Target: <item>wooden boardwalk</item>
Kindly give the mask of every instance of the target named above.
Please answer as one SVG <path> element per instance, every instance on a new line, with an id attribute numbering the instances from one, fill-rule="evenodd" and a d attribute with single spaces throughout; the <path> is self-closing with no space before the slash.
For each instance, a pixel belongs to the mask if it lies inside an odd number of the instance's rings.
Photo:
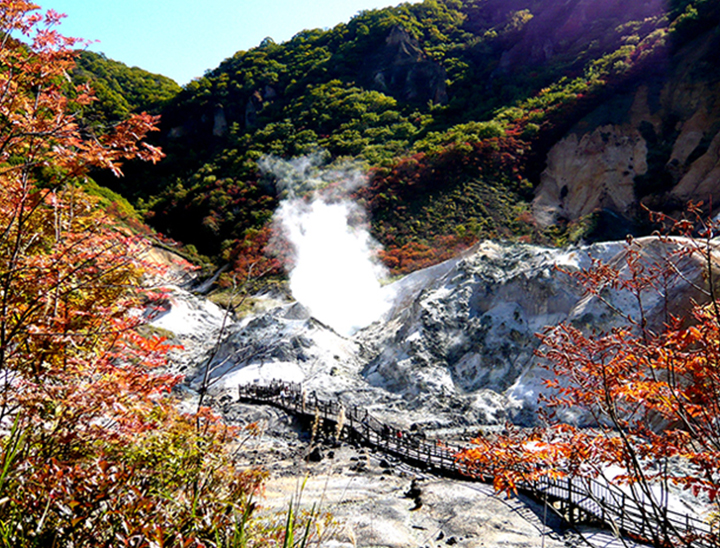
<path id="1" fill-rule="evenodd" d="M 520 485 L 519 489 L 539 501 L 545 503 L 570 524 L 592 523 L 633 539 L 656 546 L 683 546 L 695 548 L 720 548 L 720 535 L 706 522 L 689 515 L 681 514 L 665 508 L 659 512 L 652 505 L 639 503 L 616 486 L 588 478 L 569 477 L 554 479 L 544 477 L 537 481 Z M 324 401 L 317 398 L 314 393 L 308 396 L 299 384 L 276 382 L 266 385 L 245 385 L 239 387 L 239 397 L 242 402 L 274 405 L 327 433 L 353 440 L 384 452 L 420 469 L 440 476 L 491 482 L 491 477 L 470 477 L 456 457 L 459 450 L 438 440 L 428 440 L 418 434 L 401 430 L 380 422 L 364 409 L 345 405 L 338 401 Z"/>

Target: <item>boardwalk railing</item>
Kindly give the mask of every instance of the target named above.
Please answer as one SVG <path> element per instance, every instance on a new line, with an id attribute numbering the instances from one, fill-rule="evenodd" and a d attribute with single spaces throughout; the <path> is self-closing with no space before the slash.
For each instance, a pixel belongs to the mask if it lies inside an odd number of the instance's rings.
<path id="1" fill-rule="evenodd" d="M 668 539 L 675 539 L 694 548 L 720 548 L 720 535 L 709 523 L 692 516 L 638 501 L 616 486 L 590 478 L 566 477 L 555 479 L 545 476 L 533 482 L 527 482 L 517 487 L 537 499 L 548 504 L 564 519 L 572 524 L 583 522 L 592 522 L 611 529 L 619 535 L 624 535 L 659 546 L 674 546 Z M 456 457 L 459 450 L 437 440 L 428 440 L 416 433 L 404 431 L 380 422 L 365 409 L 345 405 L 338 401 L 319 400 L 314 392 L 309 395 L 304 392 L 300 384 L 275 381 L 268 385 L 244 385 L 239 387 L 240 401 L 274 405 L 338 437 L 350 438 L 394 456 L 416 467 L 447 477 L 471 479 Z M 476 473 L 473 479 L 488 482 L 492 481 L 492 477 L 478 477 Z"/>

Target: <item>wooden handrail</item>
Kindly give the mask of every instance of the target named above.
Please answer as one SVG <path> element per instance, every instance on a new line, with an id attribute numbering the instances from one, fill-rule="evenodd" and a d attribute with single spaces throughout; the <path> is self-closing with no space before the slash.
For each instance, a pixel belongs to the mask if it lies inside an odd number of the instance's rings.
<path id="1" fill-rule="evenodd" d="M 666 538 L 668 530 L 694 548 L 720 548 L 720 537 L 708 523 L 690 515 L 663 508 L 661 519 L 654 515 L 652 506 L 626 496 L 625 492 L 612 484 L 600 482 L 592 478 L 570 477 L 554 479 L 544 475 L 532 482 L 525 482 L 517 487 L 542 502 L 553 501 L 561 506 L 560 516 L 572 524 L 578 511 L 584 513 L 586 518 L 627 535 L 646 541 Z M 364 410 L 354 406 L 345 406 L 337 401 L 321 401 L 314 392 L 308 397 L 300 384 L 273 381 L 268 385 L 240 385 L 238 391 L 240 400 L 251 403 L 271 404 L 297 416 L 312 421 L 319 415 L 325 424 L 336 427 L 340 409 L 344 409 L 345 421 L 343 428 L 345 434 L 411 464 L 443 476 L 491 482 L 491 477 L 470 477 L 462 473 L 456 459 L 459 449 L 396 428 L 381 422 Z"/>

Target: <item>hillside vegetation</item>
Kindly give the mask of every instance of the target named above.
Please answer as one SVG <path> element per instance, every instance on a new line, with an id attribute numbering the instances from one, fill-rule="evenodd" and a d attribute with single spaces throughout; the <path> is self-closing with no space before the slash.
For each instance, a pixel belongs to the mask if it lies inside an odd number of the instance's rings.
<path id="1" fill-rule="evenodd" d="M 674 89 L 693 84 L 710 93 L 716 84 L 719 6 L 710 0 L 686 0 L 633 2 L 588 0 L 428 0 L 364 13 L 330 30 L 304 30 L 282 45 L 267 37 L 256 49 L 237 52 L 203 77 L 190 83 L 162 108 L 162 134 L 158 139 L 168 157 L 157 166 L 131 166 L 120 183 L 96 177 L 133 201 L 157 229 L 239 269 L 262 256 L 269 234 L 269 224 L 280 194 L 273 177 L 261 174 L 257 162 L 266 155 L 289 157 L 321 152 L 329 163 L 353 161 L 368 172 L 369 183 L 357 196 L 369 211 L 373 233 L 385 246 L 384 260 L 395 272 L 407 272 L 445 258 L 484 236 L 555 242 L 616 236 L 611 229 L 643 232 L 637 205 L 642 197 L 661 209 L 671 207 L 664 195 L 709 148 L 720 118 L 710 111 L 699 140 L 680 165 L 669 165 L 679 125 L 695 113 L 675 103 L 664 109 Z M 568 188 L 557 190 L 550 222 L 537 223 L 531 204 L 551 149 L 573 130 L 623 121 L 631 109 L 612 106 L 617 97 L 631 96 L 638 88 L 647 89 L 649 108 L 659 118 L 638 127 L 647 147 L 647 170 L 628 171 L 635 204 L 630 211 L 601 201 L 572 213 L 561 212 Z M 142 102 L 142 84 L 115 79 L 135 102 Z M 622 216 L 624 222 L 607 224 L 605 210 Z M 84 69 L 93 72 L 91 63 L 80 62 Z M 173 90 L 168 86 L 160 104 Z"/>
<path id="2" fill-rule="evenodd" d="M 181 90 L 180 86 L 170 78 L 149 72 L 137 67 L 129 67 L 123 63 L 106 58 L 103 54 L 83 50 L 77 56 L 71 74 L 74 84 L 90 83 L 98 99 L 86 112 L 86 117 L 97 123 L 107 124 L 127 117 L 131 114 L 145 111 L 155 114 L 159 113 Z"/>

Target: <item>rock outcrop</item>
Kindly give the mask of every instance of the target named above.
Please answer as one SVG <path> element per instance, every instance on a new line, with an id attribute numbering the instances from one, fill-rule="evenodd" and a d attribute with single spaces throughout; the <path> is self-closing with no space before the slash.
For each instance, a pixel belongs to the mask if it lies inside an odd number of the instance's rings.
<path id="1" fill-rule="evenodd" d="M 600 209 L 609 209 L 624 215 L 629 215 L 636 202 L 635 187 L 635 177 L 647 173 L 647 144 L 638 130 L 629 125 L 616 126 L 607 124 L 585 134 L 571 133 L 551 149 L 547 159 L 547 167 L 543 174 L 533 205 L 535 218 L 541 226 L 548 226 L 562 220 L 574 220 Z"/>
<path id="2" fill-rule="evenodd" d="M 228 125 L 223 106 L 220 104 L 215 107 L 213 122 L 213 136 L 217 137 L 221 137 L 226 134 L 228 129 Z"/>
<path id="3" fill-rule="evenodd" d="M 426 103 L 430 101 L 436 104 L 443 104 L 447 102 L 446 77 L 445 69 L 439 64 L 427 57 L 420 47 L 418 42 L 403 27 L 397 26 L 392 28 L 383 46 L 374 54 L 370 56 L 367 65 L 363 70 L 367 75 L 370 86 L 403 101 L 419 103 Z"/>
<path id="4" fill-rule="evenodd" d="M 452 416 L 453 411 L 447 407 L 447 401 L 461 402 L 467 422 L 492 423 L 508 420 L 524 423 L 532 420 L 534 408 L 546 374 L 533 354 L 539 343 L 536 334 L 564 320 L 584 329 L 605 330 L 627 323 L 626 316 L 639 317 L 641 310 L 629 294 L 618 292 L 608 295 L 605 301 L 587 297 L 571 277 L 558 269 L 572 271 L 590 266 L 591 256 L 622 267 L 626 250 L 624 243 L 614 242 L 561 251 L 529 246 L 494 244 L 486 241 L 474 254 L 460 260 L 444 275 L 433 280 L 416 295 L 410 306 L 398 311 L 383 324 L 370 327 L 356 337 L 378 351 L 363 369 L 363 376 L 370 385 L 401 393 L 412 405 L 431 406 Z M 665 320 L 666 306 L 680 314 L 690 299 L 703 297 L 694 293 L 689 282 L 702 283 L 703 262 L 701 257 L 688 258 L 680 265 L 687 280 L 678 280 L 668 293 L 666 301 L 650 291 L 644 297 L 644 313 L 651 326 L 658 328 Z M 635 243 L 647 264 L 668 258 L 677 244 L 646 238 Z"/>
<path id="5" fill-rule="evenodd" d="M 720 81 L 706 76 L 718 70 L 716 50 L 720 45 L 720 36 L 707 36 L 690 43 L 677 53 L 662 78 L 649 79 L 630 92 L 614 96 L 580 121 L 549 151 L 545 170 L 542 174 L 533 205 L 534 214 L 539 225 L 544 227 L 559 221 L 574 221 L 596 210 L 608 210 L 627 219 L 632 219 L 642 205 L 672 213 L 683 209 L 689 200 L 715 205 L 720 203 L 720 103 L 716 100 L 720 93 Z"/>

